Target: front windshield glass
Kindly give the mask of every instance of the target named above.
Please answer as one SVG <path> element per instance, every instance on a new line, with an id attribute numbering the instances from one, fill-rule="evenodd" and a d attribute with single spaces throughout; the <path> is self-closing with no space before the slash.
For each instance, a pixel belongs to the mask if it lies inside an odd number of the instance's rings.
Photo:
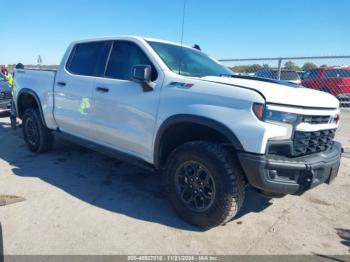
<path id="1" fill-rule="evenodd" d="M 167 43 L 148 41 L 150 45 L 161 58 L 168 67 L 174 72 L 178 74 L 186 76 L 199 77 L 209 76 L 230 75 L 232 74 L 232 71 L 210 58 L 205 54 L 198 50 Z"/>

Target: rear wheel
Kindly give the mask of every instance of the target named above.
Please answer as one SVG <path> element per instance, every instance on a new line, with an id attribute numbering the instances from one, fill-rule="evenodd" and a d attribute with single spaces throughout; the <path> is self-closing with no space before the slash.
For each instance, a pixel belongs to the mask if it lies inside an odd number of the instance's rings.
<path id="1" fill-rule="evenodd" d="M 173 151 L 168 160 L 165 171 L 167 189 L 170 201 L 178 214 L 185 220 L 190 223 L 205 229 L 211 228 L 225 223 L 232 219 L 237 213 L 243 204 L 245 191 L 245 184 L 243 174 L 239 165 L 232 154 L 221 146 L 214 143 L 202 141 L 196 141 L 182 145 Z"/>
<path id="2" fill-rule="evenodd" d="M 54 137 L 51 131 L 43 125 L 40 115 L 37 109 L 30 109 L 25 110 L 22 121 L 24 139 L 29 149 L 33 152 L 39 153 L 47 151 L 51 149 L 54 141 Z"/>

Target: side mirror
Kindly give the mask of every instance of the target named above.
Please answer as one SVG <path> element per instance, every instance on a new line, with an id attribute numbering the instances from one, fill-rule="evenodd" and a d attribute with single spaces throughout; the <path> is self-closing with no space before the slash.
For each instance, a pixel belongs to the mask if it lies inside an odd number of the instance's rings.
<path id="1" fill-rule="evenodd" d="M 144 91 L 145 92 L 152 91 L 153 89 L 150 83 L 151 83 L 151 81 L 152 69 L 150 65 L 135 65 L 132 69 L 132 78 L 135 82 L 140 83 Z"/>

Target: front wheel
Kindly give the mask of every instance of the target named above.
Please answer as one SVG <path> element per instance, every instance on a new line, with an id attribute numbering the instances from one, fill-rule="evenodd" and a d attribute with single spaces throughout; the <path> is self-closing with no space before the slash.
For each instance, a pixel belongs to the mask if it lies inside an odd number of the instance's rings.
<path id="1" fill-rule="evenodd" d="M 202 228 L 207 229 L 226 223 L 235 216 L 243 204 L 245 192 L 245 184 L 243 174 L 241 169 L 233 154 L 218 144 L 202 141 L 196 141 L 187 143 L 175 149 L 168 159 L 165 171 L 167 189 L 170 201 L 178 214 L 181 217 L 186 221 Z"/>
<path id="2" fill-rule="evenodd" d="M 40 117 L 40 115 L 37 109 L 26 109 L 23 116 L 22 121 L 23 133 L 24 139 L 28 147 L 32 152 L 39 153 L 44 152 L 50 150 L 53 144 L 54 139 L 53 135 L 49 129 L 45 127 Z"/>

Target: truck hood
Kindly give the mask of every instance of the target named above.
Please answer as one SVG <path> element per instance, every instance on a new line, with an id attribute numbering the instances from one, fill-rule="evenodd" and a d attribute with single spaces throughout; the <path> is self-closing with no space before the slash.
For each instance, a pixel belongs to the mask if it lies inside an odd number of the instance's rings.
<path id="1" fill-rule="evenodd" d="M 276 83 L 272 83 L 258 80 L 250 79 L 239 78 L 229 77 L 219 77 L 209 76 L 201 78 L 201 80 L 206 81 L 229 85 L 236 86 L 253 90 L 260 93 L 265 99 L 267 103 L 272 103 L 305 107 L 328 108 L 339 108 L 339 102 L 337 98 L 330 94 L 323 92 L 295 85 L 287 85 Z"/>

